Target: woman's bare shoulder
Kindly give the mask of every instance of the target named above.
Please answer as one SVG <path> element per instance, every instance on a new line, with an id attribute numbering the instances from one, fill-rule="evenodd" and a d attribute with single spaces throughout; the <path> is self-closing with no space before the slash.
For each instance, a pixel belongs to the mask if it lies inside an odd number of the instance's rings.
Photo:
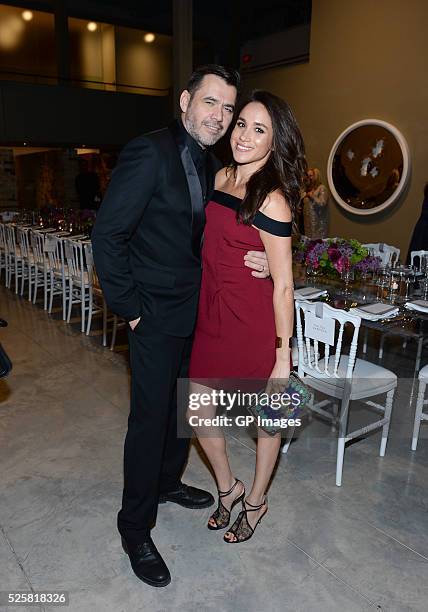
<path id="1" fill-rule="evenodd" d="M 216 173 L 215 180 L 215 189 L 220 189 L 224 186 L 228 179 L 229 178 L 231 169 L 230 168 L 226 166 L 221 169 Z"/>
<path id="2" fill-rule="evenodd" d="M 267 216 L 277 221 L 288 222 L 292 220 L 292 215 L 290 206 L 284 195 L 278 190 L 275 191 L 269 194 L 262 205 L 260 211 Z"/>

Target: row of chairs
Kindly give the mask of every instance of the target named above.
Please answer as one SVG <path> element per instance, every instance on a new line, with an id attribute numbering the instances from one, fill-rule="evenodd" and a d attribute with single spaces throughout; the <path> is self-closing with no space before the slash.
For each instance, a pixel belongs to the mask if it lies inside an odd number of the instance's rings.
<path id="1" fill-rule="evenodd" d="M 4 269 L 6 287 L 10 288 L 14 285 L 15 292 L 23 297 L 26 285 L 28 285 L 28 300 L 36 303 L 39 288 L 43 289 L 43 297 L 44 309 L 51 313 L 55 295 L 61 298 L 63 320 L 70 322 L 73 305 L 79 305 L 81 316 L 81 331 L 89 335 L 94 314 L 103 313 L 103 346 L 107 345 L 107 307 L 97 278 L 93 261 L 92 248 L 90 241 L 68 236 L 66 232 L 51 232 L 8 223 L 0 223 L 0 274 Z"/>

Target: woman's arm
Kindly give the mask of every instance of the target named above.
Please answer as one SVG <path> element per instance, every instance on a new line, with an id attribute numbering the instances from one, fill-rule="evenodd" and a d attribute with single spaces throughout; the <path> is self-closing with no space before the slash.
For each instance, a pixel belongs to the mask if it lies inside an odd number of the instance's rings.
<path id="1" fill-rule="evenodd" d="M 259 230 L 262 241 L 264 245 L 274 286 L 273 297 L 273 303 L 277 338 L 281 338 L 281 347 L 276 349 L 276 362 L 270 378 L 288 378 L 290 370 L 290 350 L 289 343 L 293 333 L 294 311 L 294 289 L 292 267 L 292 237 L 277 236 L 263 230 Z M 270 195 L 266 203 L 261 210 L 265 215 L 277 221 L 286 222 L 291 222 L 292 218 L 291 211 L 283 196 L 276 192 Z"/>

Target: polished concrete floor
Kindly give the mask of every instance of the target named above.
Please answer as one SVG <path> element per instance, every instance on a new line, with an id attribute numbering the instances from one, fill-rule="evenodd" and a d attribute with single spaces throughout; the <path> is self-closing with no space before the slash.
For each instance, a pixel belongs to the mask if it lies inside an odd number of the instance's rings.
<path id="1" fill-rule="evenodd" d="M 428 427 L 423 428 L 417 452 L 409 451 L 414 408 L 411 377 L 415 347 L 409 344 L 405 351 L 390 339 L 386 349 L 385 364 L 403 377 L 394 409 L 393 423 L 385 458 L 378 457 L 379 432 L 347 448 L 342 488 L 335 487 L 335 435 L 326 424 L 317 423 L 319 435 L 304 435 L 292 444 L 288 454 L 281 457 L 269 495 L 270 510 L 251 541 L 234 547 L 222 543 L 222 533 L 210 532 L 204 527 L 210 511 L 187 510 L 167 503 L 160 507 L 154 538 L 172 572 L 172 583 L 164 589 L 154 589 L 136 580 L 122 551 L 115 523 L 121 496 L 122 445 L 127 421 L 129 380 L 126 351 L 102 349 L 98 331 L 88 338 L 80 334 L 77 316 L 70 326 L 62 322 L 58 311 L 49 317 L 39 305 L 33 306 L 1 286 L 0 291 L 0 316 L 10 321 L 8 327 L 0 330 L 0 340 L 14 361 L 13 373 L 0 383 L 0 590 L 69 590 L 69 610 L 86 612 L 240 611 L 355 611 L 359 610 L 420 611 L 428 609 Z M 249 484 L 255 460 L 253 439 L 249 435 L 228 439 L 234 472 Z M 216 491 L 209 472 L 193 446 L 184 481 Z"/>

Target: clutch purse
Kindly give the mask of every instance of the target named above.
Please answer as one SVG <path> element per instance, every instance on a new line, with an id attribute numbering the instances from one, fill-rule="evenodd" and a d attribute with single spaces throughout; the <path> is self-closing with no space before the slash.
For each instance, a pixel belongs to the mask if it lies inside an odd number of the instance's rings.
<path id="1" fill-rule="evenodd" d="M 299 419 L 303 416 L 311 396 L 311 392 L 295 371 L 291 371 L 289 377 L 287 385 L 281 393 L 273 393 L 270 397 L 265 390 L 258 393 L 257 398 L 253 403 L 247 406 L 247 410 L 254 418 L 254 423 L 256 424 L 268 434 L 272 436 L 288 426 L 286 421 Z M 291 422 L 290 427 L 295 426 Z"/>

